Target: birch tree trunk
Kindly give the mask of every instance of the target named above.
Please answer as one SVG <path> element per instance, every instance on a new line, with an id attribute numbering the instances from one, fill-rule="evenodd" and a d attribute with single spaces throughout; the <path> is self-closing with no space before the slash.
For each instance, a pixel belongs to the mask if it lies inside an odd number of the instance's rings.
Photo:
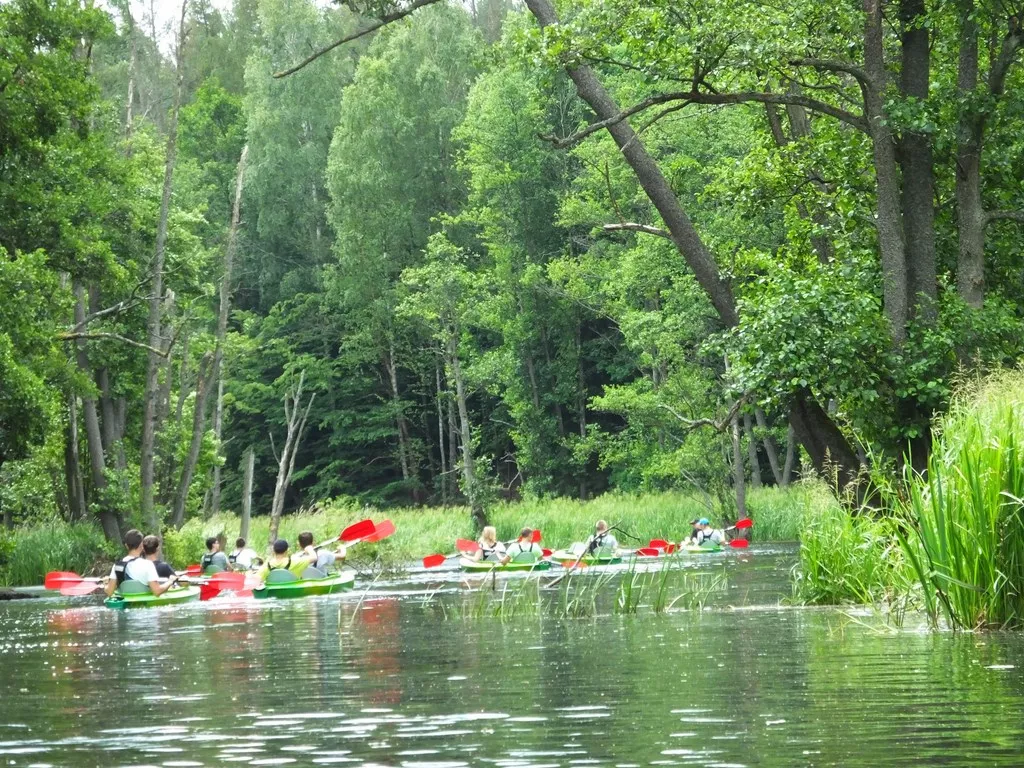
<path id="1" fill-rule="evenodd" d="M 488 524 L 486 513 L 483 508 L 477 483 L 475 461 L 473 454 L 471 429 L 468 412 L 466 390 L 458 354 L 458 330 L 451 333 L 447 344 L 448 362 L 455 383 L 460 429 L 460 441 L 462 446 L 464 491 L 470 504 L 472 520 L 479 531 Z"/>
<path id="2" fill-rule="evenodd" d="M 741 436 L 738 416 L 734 414 L 731 420 L 732 454 L 733 475 L 737 509 L 737 519 L 746 518 L 746 491 L 744 475 L 744 466 L 741 447 Z"/>
<path id="3" fill-rule="evenodd" d="M 448 467 L 444 436 L 445 432 L 444 407 L 440 365 L 435 366 L 436 395 L 438 434 L 438 442 L 440 462 L 440 491 L 443 505 L 448 505 Z"/>
<path id="4" fill-rule="evenodd" d="M 183 0 L 176 49 L 176 81 L 167 140 L 164 177 L 154 257 L 151 270 L 151 294 L 147 327 L 149 347 L 162 349 L 161 320 L 161 305 L 168 219 L 176 155 L 178 113 L 181 105 L 184 78 L 183 55 L 185 40 L 185 22 L 189 0 Z M 144 394 L 144 410 L 140 451 L 141 513 L 149 530 L 158 530 L 161 525 L 154 506 L 154 464 L 158 386 L 160 359 L 152 350 L 148 355 Z"/>
<path id="5" fill-rule="evenodd" d="M 79 450 L 77 396 L 70 392 L 67 394 L 68 414 L 68 422 L 65 438 L 65 473 L 69 510 L 69 520 L 74 521 L 85 519 L 87 509 L 84 494 L 84 487 L 79 458 Z"/>
<path id="6" fill-rule="evenodd" d="M 749 414 L 745 413 L 743 417 L 744 431 L 747 438 L 747 442 L 748 460 L 750 465 L 751 481 L 752 488 L 760 488 L 762 485 L 760 474 L 760 467 L 757 448 L 757 440 L 754 434 L 752 420 Z"/>
<path id="7" fill-rule="evenodd" d="M 782 480 L 781 484 L 784 488 L 792 482 L 792 475 L 795 463 L 796 445 L 796 439 L 794 426 L 790 423 L 787 433 L 787 441 L 785 462 L 782 474 Z"/>
<path id="8" fill-rule="evenodd" d="M 755 408 L 755 417 L 758 427 L 765 432 L 762 440 L 766 455 L 775 481 L 778 486 L 783 486 L 783 482 L 776 444 L 770 433 L 766 415 L 761 408 Z"/>

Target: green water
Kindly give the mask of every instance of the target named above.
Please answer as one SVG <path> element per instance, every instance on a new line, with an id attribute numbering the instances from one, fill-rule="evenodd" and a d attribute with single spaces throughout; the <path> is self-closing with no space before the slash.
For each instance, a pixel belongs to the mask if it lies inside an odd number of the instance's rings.
<path id="1" fill-rule="evenodd" d="M 553 609 L 512 621 L 462 617 L 477 598 L 456 573 L 414 573 L 406 581 L 375 585 L 361 604 L 359 590 L 339 596 L 284 602 L 208 602 L 158 610 L 118 613 L 99 607 L 96 597 L 0 603 L 0 765 L 107 766 L 323 765 L 440 768 L 460 766 L 566 766 L 1021 765 L 1024 759 L 1024 639 L 1015 635 L 958 636 L 912 631 L 885 634 L 851 620 L 835 610 L 780 608 L 794 552 L 764 550 L 741 557 L 732 552 L 687 567 L 722 579 L 705 611 L 559 619 Z"/>

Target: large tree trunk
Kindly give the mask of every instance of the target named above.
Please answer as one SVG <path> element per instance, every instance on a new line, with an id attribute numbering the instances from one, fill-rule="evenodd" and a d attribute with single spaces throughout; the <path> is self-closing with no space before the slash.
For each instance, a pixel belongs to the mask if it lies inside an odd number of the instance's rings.
<path id="1" fill-rule="evenodd" d="M 784 485 L 782 472 L 780 467 L 776 445 L 775 441 L 769 432 L 769 427 L 765 413 L 761 408 L 755 408 L 755 417 L 757 425 L 764 433 L 762 441 L 765 451 L 775 482 L 779 486 Z"/>
<path id="2" fill-rule="evenodd" d="M 205 414 L 206 402 L 211 386 L 211 378 L 208 374 L 212 363 L 212 355 L 208 352 L 201 361 L 199 366 L 196 384 L 191 441 L 182 469 L 172 507 L 172 523 L 177 530 L 183 525 L 188 492 L 193 478 L 200 451 L 205 430 Z"/>
<path id="3" fill-rule="evenodd" d="M 931 326 L 937 319 L 937 288 L 934 213 L 934 178 L 932 144 L 927 133 L 905 129 L 903 135 L 899 155 L 902 174 L 902 203 L 906 251 L 907 287 L 910 315 Z M 929 33 L 925 23 L 925 0 L 900 0 L 899 14 L 902 27 L 902 53 L 901 86 L 903 95 L 924 105 L 929 95 L 930 61 Z"/>
<path id="4" fill-rule="evenodd" d="M 445 443 L 444 394 L 442 388 L 440 362 L 435 367 L 436 398 L 438 433 L 439 462 L 440 466 L 440 491 L 443 505 L 448 505 L 448 467 Z"/>
<path id="5" fill-rule="evenodd" d="M 894 340 L 899 347 L 905 341 L 908 317 L 907 270 L 901 206 L 900 186 L 893 133 L 884 109 L 888 76 L 884 55 L 883 0 L 864 0 L 865 19 L 864 36 L 865 72 L 870 82 L 863 88 L 865 113 L 872 141 L 876 191 L 876 228 L 878 236 L 883 280 L 883 295 L 884 311 L 889 323 Z M 801 429 L 798 425 L 797 434 L 801 435 Z"/>
<path id="6" fill-rule="evenodd" d="M 751 488 L 760 488 L 762 485 L 756 438 L 754 432 L 750 414 L 745 413 L 743 417 L 743 425 L 747 440 L 748 461 L 750 465 L 751 483 Z"/>
<path id="7" fill-rule="evenodd" d="M 97 407 L 96 399 L 90 395 L 82 397 L 82 409 L 86 432 L 86 438 L 90 461 L 90 473 L 95 502 L 98 507 L 98 515 L 105 537 L 112 542 L 119 542 L 121 537 L 119 520 L 115 512 L 111 509 L 105 492 L 107 485 L 105 470 L 105 457 Z M 85 306 L 85 291 L 82 285 L 76 282 L 74 286 L 75 303 L 74 312 L 74 320 L 76 327 L 84 327 L 86 315 Z M 88 380 L 92 375 L 88 359 L 85 340 L 79 339 L 76 343 L 76 359 L 78 368 Z"/>
<path id="8" fill-rule="evenodd" d="M 384 363 L 390 386 L 390 392 L 395 415 L 396 428 L 398 440 L 400 466 L 404 483 L 408 484 L 411 476 L 409 456 L 408 435 L 408 430 L 398 386 L 397 368 L 394 343 L 393 339 L 389 338 L 389 347 Z"/>
<path id="9" fill-rule="evenodd" d="M 981 160 L 981 140 L 983 119 L 979 110 L 965 106 L 961 107 L 957 138 L 956 187 L 958 242 L 957 289 L 962 299 L 973 308 L 982 308 L 985 290 L 984 267 L 985 219 L 981 190 L 980 166 Z M 976 11 L 972 0 L 963 0 L 960 16 L 960 44 L 958 70 L 957 95 L 963 103 L 971 96 L 978 86 L 978 26 L 975 16 Z"/>
<path id="10" fill-rule="evenodd" d="M 221 279 L 215 353 L 211 380 L 217 381 L 217 399 L 215 407 L 214 424 L 215 436 L 219 452 L 223 426 L 223 366 L 224 346 L 230 309 L 234 257 L 237 246 L 237 237 L 240 224 L 240 211 L 248 146 L 244 145 L 242 149 L 237 168 L 235 191 L 231 222 L 224 260 L 224 272 Z M 211 515 L 219 512 L 221 492 L 221 468 L 219 464 L 214 465 L 210 504 Z"/>
<path id="11" fill-rule="evenodd" d="M 242 504 L 240 528 L 239 536 L 248 541 L 251 516 L 252 493 L 254 469 L 254 449 L 251 447 L 247 449 L 245 456 L 245 467 L 243 477 L 243 487 L 241 503 Z"/>
<path id="12" fill-rule="evenodd" d="M 68 423 L 66 428 L 64 457 L 66 482 L 69 511 L 69 520 L 76 521 L 84 519 L 87 512 L 83 481 L 79 459 L 80 454 L 79 450 L 77 396 L 70 391 L 67 395 L 68 413 Z"/>
<path id="13" fill-rule="evenodd" d="M 741 436 L 738 416 L 733 414 L 731 421 L 732 462 L 734 487 L 737 510 L 737 520 L 747 517 L 746 506 L 746 490 L 744 476 L 744 465 L 741 447 Z"/>
<path id="14" fill-rule="evenodd" d="M 815 400 L 805 391 L 800 391 L 795 395 L 791 404 L 789 416 L 794 433 L 806 450 L 816 470 L 823 474 L 834 470 L 841 488 L 856 480 L 860 467 L 859 460 L 856 453 L 834 422 Z"/>
<path id="15" fill-rule="evenodd" d="M 151 269 L 151 293 L 147 326 L 149 347 L 156 349 L 163 349 L 161 330 L 161 305 L 168 219 L 176 155 L 178 113 L 181 105 L 184 78 L 183 51 L 185 40 L 185 21 L 189 0 L 183 0 L 176 51 L 176 82 L 167 139 L 164 178 L 154 257 Z M 158 530 L 161 524 L 154 507 L 154 470 L 157 398 L 160 357 L 151 351 L 149 355 L 144 390 L 144 410 L 140 453 L 141 514 L 149 530 Z"/>
<path id="16" fill-rule="evenodd" d="M 780 483 L 784 488 L 791 483 L 796 459 L 796 438 L 795 429 L 791 421 L 787 430 L 787 439 L 785 461 L 782 474 L 782 482 Z"/>
<path id="17" fill-rule="evenodd" d="M 460 427 L 460 441 L 462 446 L 464 491 L 470 504 L 472 520 L 478 530 L 489 524 L 481 501 L 477 482 L 473 452 L 471 430 L 468 412 L 466 390 L 458 354 L 458 333 L 454 330 L 450 335 L 447 346 L 448 362 L 455 385 Z"/>

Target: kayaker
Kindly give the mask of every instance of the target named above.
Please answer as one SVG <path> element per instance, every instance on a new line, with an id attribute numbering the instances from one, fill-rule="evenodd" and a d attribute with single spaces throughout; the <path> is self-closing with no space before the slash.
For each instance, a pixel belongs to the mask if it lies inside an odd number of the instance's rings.
<path id="1" fill-rule="evenodd" d="M 708 543 L 718 545 L 722 545 L 725 541 L 725 532 L 712 527 L 708 518 L 700 518 L 696 522 L 693 532 L 688 540 L 691 546 L 701 546 Z"/>
<path id="2" fill-rule="evenodd" d="M 504 565 L 520 554 L 529 552 L 535 554 L 539 560 L 543 555 L 542 547 L 532 541 L 533 532 L 532 528 L 524 527 L 515 541 L 509 545 L 501 562 Z"/>
<path id="3" fill-rule="evenodd" d="M 163 579 L 169 579 L 175 576 L 175 571 L 173 567 L 160 559 L 160 550 L 161 542 L 158 536 L 152 535 L 146 535 L 143 540 L 143 553 L 145 558 L 153 563 L 158 576 Z"/>
<path id="4" fill-rule="evenodd" d="M 226 571 L 230 570 L 230 564 L 226 554 L 221 549 L 219 538 L 210 536 L 205 540 L 207 552 L 200 560 L 201 567 L 204 573 L 209 569 L 214 568 L 218 568 L 222 571 Z"/>
<path id="5" fill-rule="evenodd" d="M 317 569 L 326 572 L 335 566 L 338 560 L 344 561 L 347 553 L 345 545 L 341 544 L 333 551 L 323 547 L 316 549 L 313 543 L 314 539 L 311 531 L 303 531 L 298 536 L 298 544 L 302 552 L 314 562 Z"/>
<path id="6" fill-rule="evenodd" d="M 246 546 L 246 540 L 240 536 L 236 541 L 234 551 L 228 555 L 228 560 L 234 570 L 248 570 L 252 568 L 254 564 L 262 563 L 261 559 L 256 551 Z"/>
<path id="7" fill-rule="evenodd" d="M 610 532 L 608 524 L 605 520 L 598 520 L 595 525 L 595 532 L 591 540 L 593 547 L 589 549 L 606 548 L 617 549 L 619 545 L 615 536 Z"/>
<path id="8" fill-rule="evenodd" d="M 143 546 L 144 535 L 136 529 L 131 529 L 125 534 L 124 541 L 128 553 L 114 564 L 104 587 L 104 591 L 108 597 L 112 596 L 119 586 L 127 580 L 135 581 L 148 585 L 152 593 L 157 596 L 164 593 L 176 583 L 176 576 L 165 583 L 161 581 L 153 563 L 144 557 Z"/>
<path id="9" fill-rule="evenodd" d="M 480 549 L 474 553 L 472 559 L 475 561 L 501 561 L 505 554 L 505 545 L 497 540 L 497 536 L 495 526 L 485 526 L 482 531 L 478 542 Z"/>
<path id="10" fill-rule="evenodd" d="M 257 572 L 257 577 L 261 583 L 258 589 L 262 589 L 268 575 L 273 570 L 288 570 L 300 578 L 307 568 L 315 564 L 315 560 L 305 553 L 289 554 L 289 543 L 283 539 L 277 539 L 273 545 L 273 553 Z"/>

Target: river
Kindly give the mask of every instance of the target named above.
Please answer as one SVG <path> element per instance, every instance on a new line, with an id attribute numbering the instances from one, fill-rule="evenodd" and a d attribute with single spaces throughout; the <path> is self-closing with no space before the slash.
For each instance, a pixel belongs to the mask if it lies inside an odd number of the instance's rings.
<path id="1" fill-rule="evenodd" d="M 476 615 L 483 598 L 453 573 L 422 572 L 341 595 L 292 601 L 212 601 L 150 611 L 109 612 L 95 597 L 30 599 L 0 605 L 0 764 L 23 766 L 116 766 L 319 765 L 445 768 L 460 766 L 727 766 L 1022 765 L 1024 759 L 1024 638 L 1009 634 L 957 635 L 916 630 L 889 631 L 877 616 L 785 605 L 793 549 L 765 547 L 689 563 L 670 581 L 669 595 L 686 579 L 713 578 L 705 609 L 619 615 L 611 610 L 614 583 L 605 586 L 596 617 L 562 618 L 556 591 L 540 610 L 504 620 Z M 597 578 L 592 572 L 569 580 L 570 590 Z"/>

